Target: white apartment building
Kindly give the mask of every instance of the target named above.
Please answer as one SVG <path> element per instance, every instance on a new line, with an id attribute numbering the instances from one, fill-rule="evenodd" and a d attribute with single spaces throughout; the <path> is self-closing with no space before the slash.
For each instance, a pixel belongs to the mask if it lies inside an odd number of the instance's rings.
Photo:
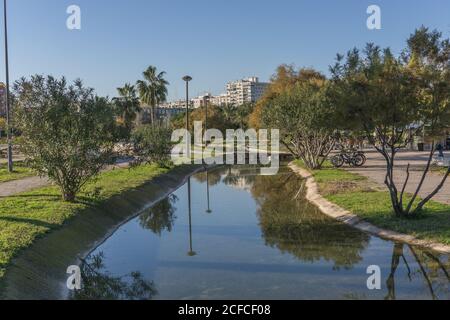
<path id="1" fill-rule="evenodd" d="M 256 77 L 251 77 L 249 78 L 231 82 L 227 84 L 227 93 L 228 103 L 230 104 L 239 106 L 245 103 L 253 103 L 258 101 L 263 95 L 265 91 L 269 84 L 267 83 L 259 82 L 259 79 Z"/>
<path id="2" fill-rule="evenodd" d="M 228 103 L 228 95 L 225 93 L 220 95 L 211 97 L 211 104 L 217 106 L 221 107 L 222 106 L 226 106 Z"/>
<path id="3" fill-rule="evenodd" d="M 194 109 L 200 108 L 205 106 L 210 103 L 213 97 L 210 93 L 207 93 L 205 94 L 192 99 L 191 102 Z"/>

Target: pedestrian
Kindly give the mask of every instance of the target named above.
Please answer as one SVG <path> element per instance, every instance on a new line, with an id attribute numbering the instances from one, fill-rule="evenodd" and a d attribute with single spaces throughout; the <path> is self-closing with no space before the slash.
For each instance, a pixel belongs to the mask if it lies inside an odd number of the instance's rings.
<path id="1" fill-rule="evenodd" d="M 438 152 L 438 157 L 444 159 L 444 152 L 443 154 L 444 149 L 442 145 L 442 144 L 439 143 L 436 148 L 436 149 Z"/>

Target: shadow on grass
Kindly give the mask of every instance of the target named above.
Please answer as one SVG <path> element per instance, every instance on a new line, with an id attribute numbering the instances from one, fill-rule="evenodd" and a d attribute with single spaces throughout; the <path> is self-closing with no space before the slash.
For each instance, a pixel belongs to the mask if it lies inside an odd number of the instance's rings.
<path id="1" fill-rule="evenodd" d="M 24 218 L 12 217 L 1 217 L 0 215 L 0 221 L 14 222 L 17 223 L 30 224 L 34 225 L 38 227 L 43 227 L 48 229 L 52 229 L 58 226 L 57 224 L 49 223 L 44 221 L 33 219 Z"/>

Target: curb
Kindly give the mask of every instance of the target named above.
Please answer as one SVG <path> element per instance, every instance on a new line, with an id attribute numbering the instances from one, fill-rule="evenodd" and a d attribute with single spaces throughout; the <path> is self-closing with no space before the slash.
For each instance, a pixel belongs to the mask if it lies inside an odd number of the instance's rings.
<path id="1" fill-rule="evenodd" d="M 291 162 L 288 166 L 295 173 L 299 175 L 306 180 L 306 186 L 307 190 L 306 195 L 306 199 L 315 205 L 326 215 L 348 225 L 360 230 L 377 236 L 381 238 L 391 240 L 425 248 L 441 253 L 448 254 L 450 253 L 450 246 L 435 242 L 424 240 L 420 240 L 413 236 L 399 233 L 377 227 L 346 210 L 331 202 L 326 199 L 319 193 L 319 189 L 313 175 L 308 171 Z"/>

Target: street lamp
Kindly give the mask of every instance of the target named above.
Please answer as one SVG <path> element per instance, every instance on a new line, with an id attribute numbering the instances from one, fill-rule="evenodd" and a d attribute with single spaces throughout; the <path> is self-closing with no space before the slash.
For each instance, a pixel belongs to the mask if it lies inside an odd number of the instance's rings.
<path id="1" fill-rule="evenodd" d="M 181 79 L 186 82 L 186 151 L 189 156 L 189 160 L 191 160 L 190 143 L 191 143 L 190 139 L 188 139 L 189 136 L 188 132 L 189 134 L 189 82 L 193 79 L 188 74 Z"/>
<path id="2" fill-rule="evenodd" d="M 191 202 L 191 180 L 189 176 L 187 184 L 188 190 L 188 208 L 189 228 L 189 247 L 188 256 L 192 257 L 198 254 L 193 250 L 192 230 L 192 221 Z"/>
<path id="3" fill-rule="evenodd" d="M 8 171 L 11 172 L 13 171 L 12 146 L 11 135 L 12 134 L 11 125 L 10 102 L 10 97 L 9 86 L 10 88 L 9 79 L 9 68 L 8 45 L 8 39 L 7 16 L 7 0 L 4 0 L 4 30 L 5 36 L 4 34 L 5 48 L 5 60 L 6 82 L 6 95 L 5 99 L 7 124 L 7 141 L 8 147 L 7 151 L 8 155 Z"/>
<path id="4" fill-rule="evenodd" d="M 206 213 L 212 213 L 212 211 L 210 207 L 210 200 L 209 183 L 209 171 L 207 168 L 206 172 L 207 192 L 207 208 Z"/>

